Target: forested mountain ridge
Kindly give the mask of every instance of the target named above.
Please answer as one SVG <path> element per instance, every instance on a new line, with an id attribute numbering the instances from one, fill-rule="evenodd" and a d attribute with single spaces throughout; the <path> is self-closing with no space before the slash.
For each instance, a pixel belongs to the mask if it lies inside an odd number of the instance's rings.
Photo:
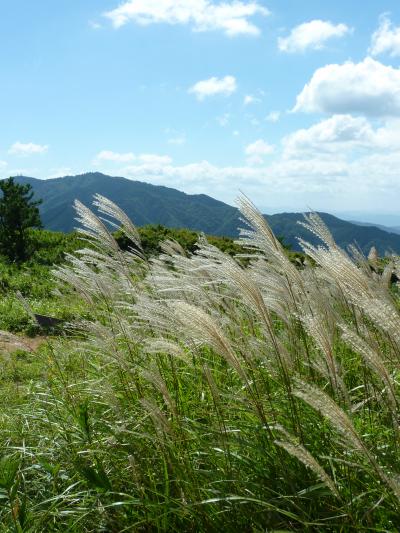
<path id="1" fill-rule="evenodd" d="M 46 229 L 68 232 L 73 230 L 76 225 L 73 202 L 76 198 L 90 207 L 94 193 L 99 193 L 117 203 L 139 227 L 148 224 L 161 224 L 168 227 L 185 228 L 219 236 L 224 235 L 233 237 L 238 235 L 238 227 L 242 226 L 237 209 L 231 206 L 204 194 L 190 195 L 169 187 L 154 185 L 121 177 L 113 177 L 98 173 L 89 173 L 75 176 L 69 176 L 46 180 L 20 176 L 15 179 L 20 183 L 30 183 L 37 197 L 44 200 L 40 208 L 43 223 Z M 339 245 L 345 247 L 355 242 L 366 254 L 373 245 L 381 255 L 387 252 L 400 253 L 400 235 L 388 232 L 374 226 L 363 226 L 346 221 L 326 213 L 320 213 Z M 265 215 L 275 234 L 283 237 L 286 243 L 299 250 L 297 237 L 301 237 L 311 242 L 315 242 L 314 236 L 296 222 L 302 219 L 302 213 L 282 213 L 273 215 Z"/>
<path id="2" fill-rule="evenodd" d="M 121 177 L 112 177 L 99 173 L 89 173 L 80 175 L 44 180 L 21 176 L 15 179 L 21 183 L 29 183 L 35 192 L 36 196 L 42 198 L 41 214 L 44 226 L 49 229 L 68 232 L 73 230 L 76 225 L 73 201 L 78 199 L 89 207 L 93 200 L 93 195 L 99 193 L 118 204 L 131 218 L 137 226 L 142 226 L 148 224 L 160 224 L 170 227 L 184 227 L 217 235 L 234 235 L 237 231 L 237 210 L 233 207 L 205 195 L 188 195 L 178 190 L 162 186 L 157 186 L 143 182 L 131 180 Z"/>

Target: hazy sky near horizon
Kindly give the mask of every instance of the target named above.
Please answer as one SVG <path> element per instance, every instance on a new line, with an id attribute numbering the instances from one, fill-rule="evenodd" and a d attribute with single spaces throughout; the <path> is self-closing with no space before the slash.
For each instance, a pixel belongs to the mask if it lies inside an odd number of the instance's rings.
<path id="1" fill-rule="evenodd" d="M 15 0 L 3 4 L 0 22 L 0 118 L 0 177 L 19 174 L 48 178 L 94 170 L 173 187 L 189 193 L 204 193 L 232 204 L 240 189 L 265 211 L 317 209 L 338 212 L 345 211 L 397 213 L 400 196 L 400 5 L 398 0 L 329 1 L 261 0 L 84 0 Z"/>

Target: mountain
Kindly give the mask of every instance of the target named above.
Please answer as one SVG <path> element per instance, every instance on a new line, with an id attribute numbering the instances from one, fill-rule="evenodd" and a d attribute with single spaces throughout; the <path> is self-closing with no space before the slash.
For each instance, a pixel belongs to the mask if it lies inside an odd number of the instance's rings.
<path id="1" fill-rule="evenodd" d="M 170 227 L 183 227 L 215 235 L 238 236 L 238 226 L 244 225 L 239 221 L 239 214 L 236 208 L 203 194 L 189 195 L 174 189 L 131 180 L 121 177 L 112 177 L 99 173 L 89 173 L 80 175 L 44 180 L 21 176 L 16 177 L 17 182 L 30 184 L 35 192 L 35 196 L 42 199 L 41 214 L 44 226 L 49 229 L 67 232 L 73 230 L 76 224 L 74 219 L 73 200 L 78 199 L 89 207 L 95 193 L 99 193 L 118 204 L 138 226 L 149 224 L 160 224 Z M 367 254 L 374 245 L 382 256 L 386 251 L 400 253 L 400 235 L 383 230 L 377 227 L 360 225 L 345 221 L 326 213 L 320 213 L 321 217 L 328 226 L 340 247 L 345 247 L 354 242 Z M 314 243 L 317 239 L 296 222 L 303 219 L 302 213 L 283 213 L 272 215 L 265 215 L 275 234 L 284 238 L 285 242 L 295 249 L 299 249 L 296 237 L 300 237 Z"/>
<path id="2" fill-rule="evenodd" d="M 68 232 L 73 230 L 76 225 L 73 204 L 74 200 L 78 199 L 90 208 L 95 193 L 99 193 L 116 203 L 123 209 L 138 226 L 149 224 L 160 224 L 170 227 L 185 227 L 218 235 L 230 235 L 235 234 L 237 226 L 237 209 L 206 195 L 189 195 L 174 189 L 131 180 L 121 177 L 112 177 L 99 173 L 89 173 L 80 175 L 44 180 L 20 176 L 15 179 L 20 183 L 30 183 L 37 197 L 43 199 L 41 210 L 42 221 L 45 227 L 52 230 Z"/>
<path id="3" fill-rule="evenodd" d="M 331 232 L 335 240 L 340 247 L 345 248 L 350 244 L 356 244 L 367 255 L 373 245 L 376 248 L 379 254 L 383 255 L 387 252 L 393 252 L 400 255 L 400 235 L 386 231 L 374 226 L 361 226 L 338 218 L 328 213 L 318 213 Z M 297 236 L 312 243 L 318 242 L 305 228 L 296 223 L 304 218 L 301 213 L 283 213 L 282 214 L 270 215 L 266 217 L 275 234 L 283 236 L 285 241 L 295 249 L 298 249 Z"/>
<path id="4" fill-rule="evenodd" d="M 363 222 L 351 220 L 350 222 L 352 223 L 360 226 L 371 227 L 371 226 L 376 227 L 386 232 L 398 234 L 400 235 L 400 227 L 396 226 L 391 227 L 379 224 L 376 224 L 367 222 Z"/>

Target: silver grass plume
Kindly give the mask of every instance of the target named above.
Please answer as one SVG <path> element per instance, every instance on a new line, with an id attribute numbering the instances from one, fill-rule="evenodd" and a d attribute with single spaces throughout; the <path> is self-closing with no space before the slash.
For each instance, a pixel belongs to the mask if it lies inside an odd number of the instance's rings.
<path id="1" fill-rule="evenodd" d="M 184 249 L 178 242 L 174 240 L 166 239 L 160 243 L 160 247 L 163 253 L 170 256 L 179 255 L 183 257 L 187 257 L 188 255 L 186 251 Z"/>
<path id="2" fill-rule="evenodd" d="M 306 221 L 298 221 L 298 224 L 302 226 L 306 229 L 312 233 L 317 237 L 329 248 L 336 248 L 337 246 L 331 233 L 319 215 L 314 212 L 308 214 L 304 213 L 303 216 Z"/>
<path id="3" fill-rule="evenodd" d="M 81 226 L 77 228 L 79 233 L 86 236 L 91 240 L 93 240 L 99 245 L 102 250 L 103 246 L 107 251 L 110 250 L 114 252 L 119 252 L 119 246 L 110 232 L 105 225 L 91 210 L 78 200 L 75 200 L 74 207 L 77 214 L 76 220 Z"/>
<path id="4" fill-rule="evenodd" d="M 392 377 L 380 355 L 362 338 L 353 331 L 345 324 L 338 324 L 342 332 L 342 338 L 356 353 L 360 354 L 366 363 L 385 386 L 389 401 L 394 414 L 397 414 L 397 403 L 395 389 L 395 384 Z"/>
<path id="5" fill-rule="evenodd" d="M 154 387 L 162 396 L 166 405 L 174 416 L 176 417 L 177 415 L 176 405 L 170 394 L 166 383 L 159 370 L 155 365 L 151 365 L 147 370 L 142 370 L 141 374 L 143 377 L 145 379 L 154 386 Z"/>
<path id="6" fill-rule="evenodd" d="M 244 218 L 241 220 L 250 228 L 249 230 L 241 229 L 239 234 L 243 237 L 240 242 L 241 244 L 245 244 L 252 248 L 255 248 L 267 254 L 272 252 L 277 257 L 284 256 L 282 245 L 275 236 L 272 230 L 262 215 L 252 202 L 244 195 L 240 195 L 236 201 L 240 211 Z"/>
<path id="7" fill-rule="evenodd" d="M 375 295 L 369 298 L 365 295 L 358 297 L 354 295 L 348 298 L 353 301 L 353 303 L 361 308 L 379 328 L 388 334 L 392 341 L 396 343 L 398 348 L 397 352 L 399 352 L 400 346 L 400 314 L 392 300 L 387 295 L 383 294 L 381 296 Z"/>
<path id="8" fill-rule="evenodd" d="M 347 444 L 353 449 L 365 454 L 366 449 L 352 422 L 346 413 L 338 406 L 334 400 L 319 388 L 308 384 L 302 381 L 298 380 L 296 389 L 294 391 L 294 395 L 301 399 L 327 418 L 335 429 L 341 434 Z"/>
<path id="9" fill-rule="evenodd" d="M 271 264 L 272 266 L 288 278 L 299 290 L 304 290 L 300 274 L 296 268 L 290 261 L 287 256 L 283 247 L 272 231 L 265 218 L 254 205 L 245 195 L 240 195 L 236 202 L 243 217 L 242 220 L 249 229 L 240 229 L 240 238 L 236 242 L 245 248 L 255 249 L 261 252 Z"/>
<path id="10" fill-rule="evenodd" d="M 376 266 L 379 258 L 377 251 L 375 247 L 376 246 L 372 246 L 369 252 L 368 257 L 368 261 L 374 266 Z"/>
<path id="11" fill-rule="evenodd" d="M 172 428 L 170 423 L 163 412 L 153 400 L 147 398 L 143 398 L 139 401 L 146 412 L 147 412 L 152 420 L 156 430 L 158 431 L 159 435 L 167 434 L 171 432 Z"/>
<path id="12" fill-rule="evenodd" d="M 390 289 L 391 284 L 392 276 L 395 272 L 395 268 L 393 260 L 391 260 L 386 264 L 380 277 L 381 284 L 387 289 L 389 288 Z"/>
<path id="13" fill-rule="evenodd" d="M 301 462 L 315 474 L 331 491 L 338 499 L 340 497 L 333 481 L 323 468 L 307 449 L 298 443 L 279 440 L 274 440 L 276 445 L 284 449 L 292 456 L 296 458 Z"/>
<path id="14" fill-rule="evenodd" d="M 314 260 L 322 269 L 321 275 L 325 277 L 328 281 L 333 279 L 336 284 L 341 288 L 342 292 L 346 297 L 351 294 L 372 296 L 371 284 L 371 280 L 358 268 L 344 251 L 335 246 L 329 249 L 321 246 L 316 247 L 301 239 L 298 240 L 304 252 Z"/>
<path id="15" fill-rule="evenodd" d="M 174 316 L 178 319 L 181 326 L 181 332 L 186 336 L 192 337 L 194 341 L 200 344 L 209 344 L 217 351 L 238 374 L 247 385 L 248 383 L 247 376 L 228 339 L 213 318 L 203 310 L 185 302 L 175 301 Z"/>
<path id="16" fill-rule="evenodd" d="M 348 416 L 328 395 L 318 388 L 298 380 L 297 388 L 294 392 L 295 396 L 303 400 L 329 420 L 331 424 L 343 438 L 346 444 L 351 448 L 359 452 L 368 460 L 382 480 L 391 488 L 398 500 L 400 500 L 400 485 L 395 477 L 388 475 L 378 463 L 373 455 L 366 447 L 355 429 L 351 420 Z"/>
<path id="17" fill-rule="evenodd" d="M 334 354 L 334 326 L 328 324 L 328 319 L 323 317 L 319 311 L 314 310 L 314 314 L 301 314 L 299 318 L 308 334 L 313 338 L 317 346 L 324 357 L 324 362 L 316 360 L 315 366 L 323 375 L 327 375 L 324 371 L 324 365 L 328 372 L 327 373 L 332 386 L 337 394 L 344 396 L 347 400 L 348 394 L 343 379 L 342 379 L 339 365 Z"/>
<path id="18" fill-rule="evenodd" d="M 146 354 L 153 355 L 160 355 L 167 354 L 188 364 L 192 363 L 191 362 L 187 350 L 177 342 L 173 342 L 173 341 L 162 338 L 152 338 L 144 340 L 143 349 Z"/>
<path id="19" fill-rule="evenodd" d="M 98 208 L 99 212 L 112 218 L 118 221 L 121 225 L 118 225 L 107 219 L 107 223 L 108 223 L 121 230 L 134 244 L 138 250 L 137 254 L 144 257 L 140 236 L 138 231 L 130 219 L 122 209 L 109 199 L 99 194 L 95 194 L 93 205 Z"/>
<path id="20" fill-rule="evenodd" d="M 17 291 L 16 294 L 17 299 L 19 300 L 21 304 L 24 308 L 26 312 L 30 317 L 33 322 L 38 326 L 38 322 L 33 312 L 31 307 L 20 291 Z"/>
<path id="21" fill-rule="evenodd" d="M 204 239 L 199 241 L 200 248 L 196 255 L 203 256 L 207 260 L 213 259 L 213 267 L 218 275 L 218 278 L 234 286 L 237 290 L 237 295 L 254 311 L 255 311 L 261 320 L 268 328 L 270 335 L 273 335 L 272 321 L 260 290 L 256 283 L 254 283 L 249 271 L 245 271 L 236 261 L 226 254 L 222 252 L 217 248 L 211 245 Z"/>
<path id="22" fill-rule="evenodd" d="M 157 258 L 153 258 L 150 262 L 151 266 L 148 278 L 154 288 L 163 298 L 170 297 L 192 301 L 194 297 L 198 300 L 209 300 L 211 293 L 218 286 L 218 282 L 215 278 L 214 273 L 214 263 L 210 260 L 206 260 L 196 255 L 189 258 L 179 245 L 170 241 L 166 241 L 162 246 L 164 253 Z"/>

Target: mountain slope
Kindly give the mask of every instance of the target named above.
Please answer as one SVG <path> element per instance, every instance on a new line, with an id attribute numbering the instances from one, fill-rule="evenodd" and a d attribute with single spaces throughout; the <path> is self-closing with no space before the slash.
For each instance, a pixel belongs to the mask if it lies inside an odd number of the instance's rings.
<path id="1" fill-rule="evenodd" d="M 174 189 L 126 179 L 121 177 L 112 177 L 99 173 L 90 173 L 81 175 L 45 180 L 19 176 L 15 179 L 21 183 L 28 183 L 32 186 L 37 198 L 42 198 L 41 214 L 44 226 L 49 229 L 68 232 L 73 230 L 76 224 L 74 219 L 73 200 L 78 199 L 86 205 L 90 207 L 95 193 L 100 193 L 118 204 L 138 226 L 149 224 L 160 224 L 170 227 L 183 227 L 215 235 L 237 236 L 240 223 L 237 209 L 203 194 L 199 195 L 189 195 Z M 344 248 L 355 241 L 365 254 L 369 252 L 371 246 L 375 246 L 381 255 L 390 250 L 400 254 L 400 235 L 388 232 L 373 226 L 362 226 L 345 221 L 326 213 L 319 213 L 332 232 L 338 244 Z M 296 222 L 303 219 L 301 213 L 283 213 L 272 215 L 265 215 L 276 235 L 280 236 L 295 249 L 299 249 L 296 237 L 301 237 L 313 243 L 317 242 L 313 236 Z"/>
<path id="2" fill-rule="evenodd" d="M 99 173 L 91 173 L 82 175 L 45 180 L 23 177 L 15 178 L 20 183 L 30 183 L 37 197 L 42 198 L 41 215 L 44 226 L 49 229 L 61 231 L 72 231 L 76 224 L 74 218 L 73 200 L 78 199 L 87 206 L 91 205 L 94 193 L 100 193 L 116 203 L 127 213 L 138 226 L 158 223 L 170 227 L 185 227 L 218 235 L 231 235 L 236 232 L 237 224 L 237 210 L 230 206 L 205 195 L 189 195 L 171 188 L 153 185 L 120 177 L 112 177 Z"/>
<path id="3" fill-rule="evenodd" d="M 391 252 L 400 253 L 400 235 L 394 233 L 390 233 L 374 226 L 361 226 L 340 219 L 327 213 L 319 213 L 319 214 L 332 233 L 338 245 L 345 249 L 350 244 L 356 244 L 367 255 L 372 246 L 376 248 L 379 254 L 383 255 L 387 252 Z M 298 249 L 297 238 L 299 237 L 307 241 L 314 243 L 319 243 L 306 229 L 296 222 L 303 219 L 302 214 L 296 213 L 281 213 L 283 214 L 270 215 L 266 217 L 270 225 L 276 235 L 282 235 L 287 243 L 291 245 L 294 249 Z"/>
<path id="4" fill-rule="evenodd" d="M 394 226 L 392 227 L 379 224 L 375 224 L 373 223 L 350 220 L 351 223 L 359 226 L 372 227 L 370 226 L 376 227 L 384 231 L 389 233 L 400 234 L 400 227 Z"/>

